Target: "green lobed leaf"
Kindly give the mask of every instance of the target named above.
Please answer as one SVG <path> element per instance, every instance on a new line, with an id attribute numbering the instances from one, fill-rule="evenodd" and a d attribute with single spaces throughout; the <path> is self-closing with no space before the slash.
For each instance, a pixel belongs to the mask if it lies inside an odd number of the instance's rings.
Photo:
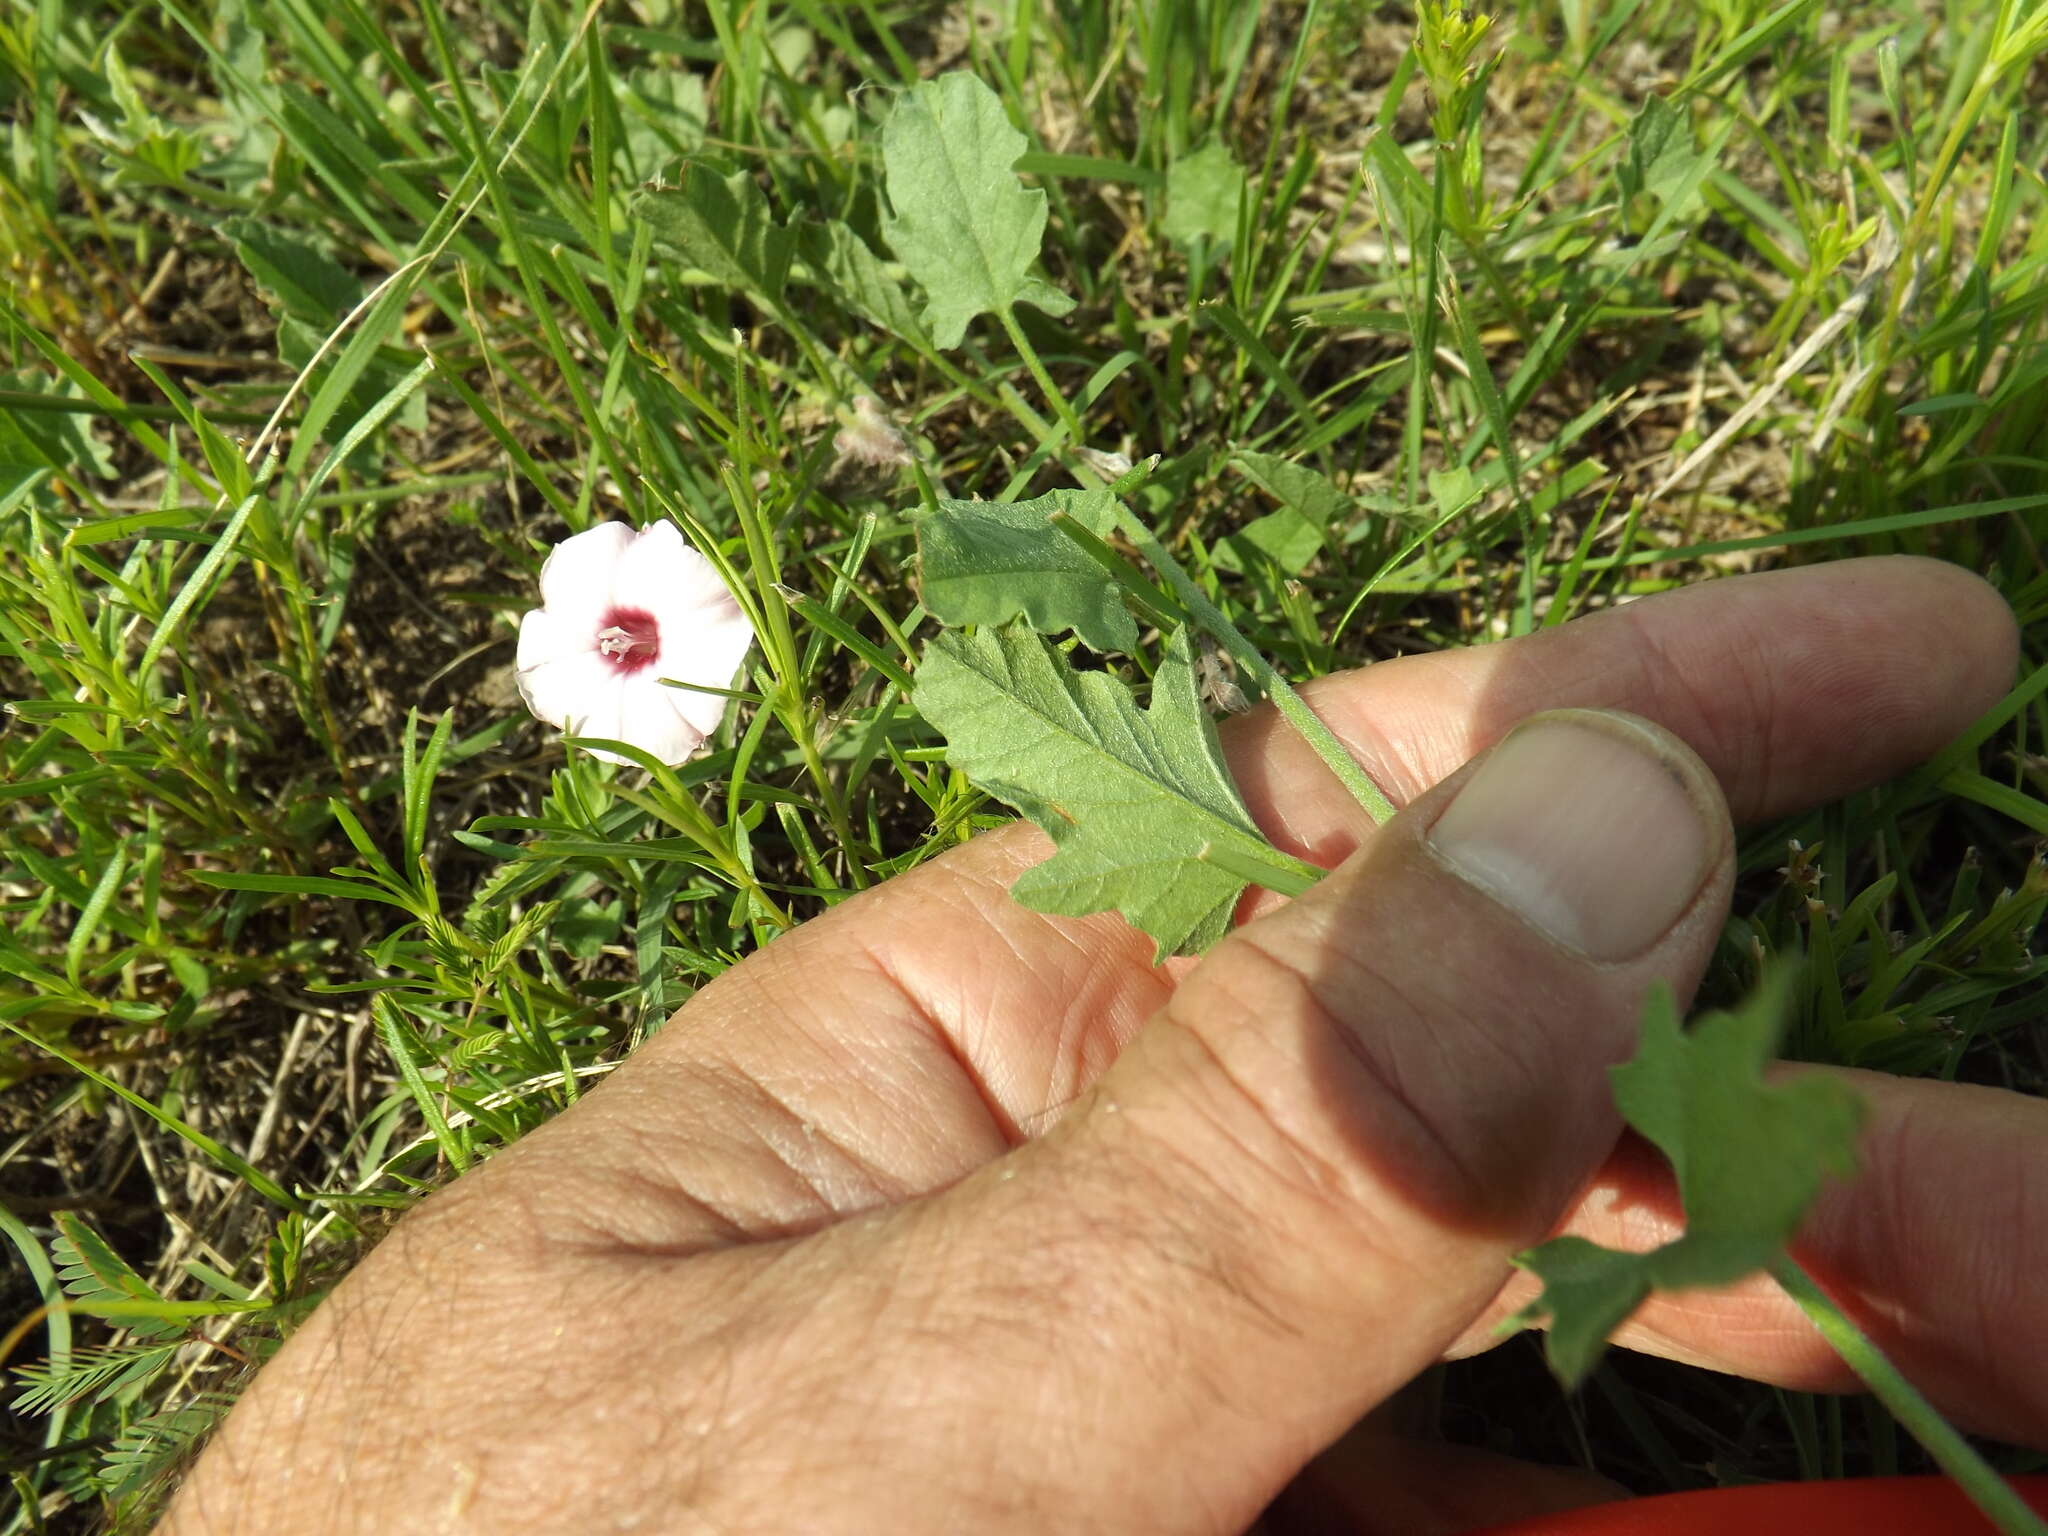
<path id="1" fill-rule="evenodd" d="M 1648 97 L 1630 125 L 1628 151 L 1616 170 L 1625 197 L 1631 199 L 1644 190 L 1649 192 L 1676 217 L 1684 214 L 1716 157 L 1696 150 L 1690 109 L 1655 95 Z"/>
<path id="2" fill-rule="evenodd" d="M 1252 867 L 1308 869 L 1270 848 L 1253 823 L 1225 769 L 1212 721 L 1199 703 L 1188 630 L 1175 630 L 1153 682 L 1149 707 L 1141 711 L 1124 683 L 1106 673 L 1073 671 L 1025 625 L 967 633 L 945 632 L 932 642 L 918 670 L 913 703 L 947 739 L 947 761 L 1045 830 L 1056 845 L 1054 856 L 1026 871 L 1011 888 L 1014 898 L 1037 911 L 1076 917 L 1113 909 L 1156 940 L 1157 955 L 1198 953 L 1225 934 Z"/>
<path id="3" fill-rule="evenodd" d="M 806 262 L 851 308 L 890 334 L 915 341 L 924 336 L 924 327 L 902 285 L 857 232 L 842 221 L 804 224 L 799 231 L 799 246 Z"/>
<path id="4" fill-rule="evenodd" d="M 1282 503 L 1280 509 L 1256 518 L 1219 545 L 1231 558 L 1217 561 L 1227 568 L 1244 569 L 1251 551 L 1264 556 L 1288 576 L 1298 576 L 1337 535 L 1357 509 L 1357 503 L 1316 470 L 1274 455 L 1240 450 L 1232 460 L 1250 481 Z"/>
<path id="5" fill-rule="evenodd" d="M 605 945 L 615 942 L 623 927 L 624 904 L 617 899 L 603 904 L 593 898 L 572 896 L 564 899 L 559 907 L 560 915 L 553 929 L 554 940 L 575 958 L 587 961 L 596 959 Z"/>
<path id="6" fill-rule="evenodd" d="M 888 203 L 883 232 L 899 259 L 927 292 L 924 321 L 941 349 L 958 347 L 970 319 L 1026 302 L 1055 317 L 1071 311 L 1074 301 L 1029 273 L 1039 254 L 1048 212 L 1044 191 L 1024 188 L 1013 168 L 1029 143 L 1011 124 L 997 95 L 975 76 L 957 71 L 917 85 L 897 99 L 883 128 L 882 145 Z"/>
<path id="7" fill-rule="evenodd" d="M 1829 1174 L 1846 1177 L 1856 1169 L 1855 1143 L 1862 1116 L 1861 1102 L 1839 1081 L 1814 1074 L 1767 1086 L 1763 1080 L 1789 1007 L 1790 973 L 1778 973 L 1736 1011 L 1708 1013 L 1687 1034 L 1668 991 L 1655 993 L 1647 1009 L 1642 1046 L 1633 1060 L 1612 1070 L 1617 1102 L 1626 1120 L 1664 1153 L 1674 1169 L 1687 1215 L 1687 1234 L 1658 1264 L 1658 1283 L 1663 1286 L 1716 1285 L 1736 1280 L 1776 1257 Z"/>
<path id="8" fill-rule="evenodd" d="M 1016 503 L 942 500 L 916 521 L 925 608 L 947 625 L 1000 625 L 1021 617 L 1042 635 L 1070 629 L 1094 650 L 1130 652 L 1137 643 L 1137 627 L 1105 570 L 1048 519 L 1063 512 L 1094 534 L 1107 538 L 1115 526 L 1115 506 L 1108 490 L 1066 490 Z"/>
<path id="9" fill-rule="evenodd" d="M 1223 143 L 1213 141 L 1200 150 L 1175 160 L 1168 170 L 1163 228 L 1169 238 L 1184 243 L 1203 237 L 1227 243 L 1235 241 L 1240 211 L 1247 189 L 1246 175 Z"/>
<path id="10" fill-rule="evenodd" d="M 726 285 L 780 301 L 796 239 L 790 230 L 778 224 L 753 175 L 743 170 L 724 177 L 704 162 L 694 161 L 685 167 L 680 185 L 649 190 L 636 201 L 635 212 L 652 226 L 656 238 L 675 249 L 691 264 Z"/>
<path id="11" fill-rule="evenodd" d="M 1575 1387 L 1591 1373 L 1612 1335 L 1648 1296 L 1652 1287 L 1647 1256 L 1608 1249 L 1582 1238 L 1565 1235 L 1515 1257 L 1516 1264 L 1536 1275 L 1544 1283 L 1541 1295 L 1515 1316 L 1514 1323 L 1532 1325 L 1549 1317 L 1543 1351 L 1554 1374 L 1569 1387 Z"/>
<path id="12" fill-rule="evenodd" d="M 322 335 L 354 307 L 364 295 L 364 284 L 314 242 L 256 219 L 238 216 L 224 221 L 220 229 L 233 244 L 245 268 L 291 318 L 317 329 Z"/>
<path id="13" fill-rule="evenodd" d="M 618 147 L 641 178 L 657 175 L 677 156 L 697 149 L 703 141 L 709 116 L 704 77 L 685 69 L 661 68 L 633 71 L 615 93 L 624 130 Z"/>
<path id="14" fill-rule="evenodd" d="M 1480 480 L 1469 468 L 1460 465 L 1442 470 L 1431 469 L 1427 475 L 1428 490 L 1440 516 L 1447 518 L 1463 510 L 1479 499 L 1482 489 Z"/>
<path id="15" fill-rule="evenodd" d="M 1545 1349 L 1553 1368 L 1568 1384 L 1582 1380 L 1596 1362 L 1605 1340 L 1652 1291 L 1727 1285 L 1769 1264 L 1781 1253 L 1827 1177 L 1853 1174 L 1862 1102 L 1840 1082 L 1817 1074 L 1768 1085 L 1764 1079 L 1789 1006 L 1790 974 L 1779 971 L 1735 1011 L 1708 1013 L 1686 1033 L 1669 990 L 1659 986 L 1646 1002 L 1641 1042 L 1634 1059 L 1611 1070 L 1617 1102 L 1626 1121 L 1663 1152 L 1673 1168 L 1685 1213 L 1685 1235 L 1646 1254 L 1612 1252 L 1577 1238 L 1558 1238 L 1516 1258 L 1544 1281 L 1545 1291 L 1517 1320 L 1552 1319 Z"/>

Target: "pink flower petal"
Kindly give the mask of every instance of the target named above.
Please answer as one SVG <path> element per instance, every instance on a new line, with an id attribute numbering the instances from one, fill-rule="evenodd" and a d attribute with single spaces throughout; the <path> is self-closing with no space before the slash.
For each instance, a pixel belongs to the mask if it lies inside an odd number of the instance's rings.
<path id="1" fill-rule="evenodd" d="M 673 524 L 662 522 L 649 525 L 617 564 L 611 576 L 611 599 L 615 605 L 651 612 L 665 628 L 676 622 L 687 622 L 690 612 L 709 603 L 737 607 L 710 561 L 686 542 Z"/>
<path id="2" fill-rule="evenodd" d="M 568 624 L 587 624 L 593 633 L 599 626 L 598 617 L 610 603 L 615 574 L 636 540 L 635 531 L 626 523 L 610 521 L 597 525 L 556 545 L 539 576 L 543 606 L 552 616 Z"/>
<path id="3" fill-rule="evenodd" d="M 701 611 L 691 616 L 686 632 L 673 637 L 665 628 L 661 653 L 650 672 L 656 677 L 726 689 L 730 688 L 755 637 L 751 625 L 729 597 L 722 611 Z M 665 686 L 672 708 L 704 736 L 711 735 L 721 721 L 729 701 L 721 695 Z"/>
<path id="4" fill-rule="evenodd" d="M 621 691 L 621 708 L 617 739 L 641 748 L 671 766 L 684 762 L 702 745 L 707 733 L 680 713 L 673 701 L 679 697 L 690 698 L 664 686 L 650 674 L 642 673 L 630 679 Z M 722 707 L 724 700 L 709 696 Z"/>
<path id="5" fill-rule="evenodd" d="M 551 611 L 540 609 L 525 613 L 520 626 L 515 666 L 523 673 L 557 660 L 580 654 L 596 654 L 598 646 L 595 629 L 587 624 L 573 624 Z"/>
<path id="6" fill-rule="evenodd" d="M 536 717 L 573 735 L 585 731 L 584 722 L 599 718 L 606 728 L 590 734 L 613 735 L 618 719 L 620 675 L 593 647 L 590 651 L 559 656 L 516 670 L 516 681 L 527 706 Z"/>

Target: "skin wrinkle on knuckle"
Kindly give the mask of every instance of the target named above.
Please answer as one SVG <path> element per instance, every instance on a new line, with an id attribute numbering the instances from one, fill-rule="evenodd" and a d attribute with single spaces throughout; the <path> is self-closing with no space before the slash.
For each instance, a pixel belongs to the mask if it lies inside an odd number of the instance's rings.
<path id="1" fill-rule="evenodd" d="M 1760 630 L 1741 630 L 1731 639 L 1732 663 L 1711 675 L 1702 674 L 1694 659 L 1678 655 L 1669 641 L 1658 640 L 1656 650 L 1665 675 L 1680 685 L 1691 712 L 1724 750 L 1732 744 L 1741 748 L 1733 778 L 1756 787 L 1753 792 L 1768 800 L 1779 800 L 1785 759 L 1780 746 L 1780 713 L 1772 704 L 1798 659 L 1773 651 L 1774 637 Z M 1651 626 L 1639 625 L 1639 633 Z"/>
<path id="2" fill-rule="evenodd" d="M 1025 1136 L 1041 1131 L 1074 1104 L 1090 1082 L 1111 1065 L 1117 1052 L 1114 1047 L 1088 1052 L 1078 1047 L 1108 1037 L 1098 1026 L 1105 997 L 1114 998 L 1128 972 L 1128 958 L 1118 950 L 1083 942 L 1084 935 L 1062 928 L 1061 940 L 1080 962 L 1080 972 L 1051 1025 L 1053 1048 L 1047 1052 L 1038 1097 L 1043 1107 L 1021 1131 Z"/>
<path id="3" fill-rule="evenodd" d="M 1720 779 L 1746 804 L 1768 806 L 1797 800 L 1797 785 L 1819 769 L 1784 731 L 1789 722 L 1776 702 L 1784 697 L 1811 694 L 1837 699 L 1848 691 L 1890 698 L 1890 688 L 1874 687 L 1868 649 L 1837 633 L 1817 637 L 1795 628 L 1723 625 L 1712 647 L 1684 644 L 1689 631 L 1657 617 L 1691 598 L 1682 591 L 1663 599 L 1628 605 L 1588 622 L 1627 624 L 1633 644 L 1612 649 L 1627 657 L 1635 678 L 1626 695 L 1645 701 L 1638 710 L 1665 723 L 1719 769 Z M 1827 687 L 1813 673 L 1832 668 L 1839 686 Z"/>
<path id="4" fill-rule="evenodd" d="M 976 1020 L 991 1011 L 988 1002 L 979 996 L 933 997 L 926 978 L 914 974 L 890 947 L 856 932 L 851 938 L 879 980 L 891 988 L 929 1043 L 949 1061 L 963 1082 L 970 1087 L 990 1125 L 1009 1148 L 1029 1139 L 1032 1132 L 1006 1106 L 999 1084 L 990 1081 L 978 1061 L 984 1046 L 974 1038 L 973 1026 L 949 1027 L 942 1019 L 950 1011 L 963 1021 Z M 1022 937 L 989 918 L 983 908 L 969 904 L 966 919 L 980 924 L 985 938 L 1009 952 L 1009 959 L 1028 974 L 1041 962 L 1029 952 Z M 1054 929 L 1063 942 L 1078 946 L 1077 941 Z M 998 974 L 1006 967 L 993 964 L 985 969 Z M 1006 890 L 1000 899 L 1009 901 Z"/>
<path id="5" fill-rule="evenodd" d="M 852 932 L 848 935 L 878 977 L 891 987 L 934 1044 L 946 1051 L 979 1096 L 991 1123 L 1012 1147 L 1035 1138 L 1073 1104 L 1085 1085 L 1109 1065 L 1114 1055 L 1066 1048 L 1069 1041 L 1093 1044 L 1104 1036 L 1097 1018 L 1106 993 L 1113 1003 L 1140 951 L 1131 929 L 1120 921 L 1061 918 L 1032 912 L 1011 900 L 1006 882 L 979 868 L 942 858 L 910 878 L 950 881 L 963 895 L 942 903 L 946 911 L 976 925 L 987 943 L 998 945 L 1013 966 L 984 965 L 975 978 L 1012 969 L 1028 975 L 1042 971 L 1050 961 L 1035 945 L 1048 939 L 1079 963 L 1079 977 L 1063 992 L 1063 1005 L 1050 1023 L 1051 1043 L 1040 1053 L 1045 1069 L 1035 1089 L 1027 1095 L 1021 1082 L 992 1082 L 984 1073 L 985 1043 L 977 1038 L 982 1022 L 1001 1005 L 975 991 L 963 994 L 954 980 L 955 996 L 937 997 L 917 951 L 901 954 L 895 943 Z M 964 1020 L 962 1027 L 949 1027 L 940 1020 L 949 1012 Z M 1006 838 L 1006 830 L 983 834 L 981 842 Z"/>
<path id="6" fill-rule="evenodd" d="M 1496 1029 L 1464 1032 L 1452 1044 L 1431 1022 L 1442 1012 L 1414 994 L 1404 979 L 1368 963 L 1353 962 L 1360 975 L 1350 988 L 1368 987 L 1377 1000 L 1377 1012 L 1392 1023 L 1379 1034 L 1376 1050 L 1347 1032 L 1342 1038 L 1348 1050 L 1419 1122 L 1434 1126 L 1434 1118 L 1422 1108 L 1420 1085 L 1426 1081 L 1504 1083 L 1527 1085 L 1517 1096 L 1532 1102 L 1540 1096 L 1542 1079 L 1526 1054 L 1514 1048 L 1535 1038 L 1535 1031 Z M 1440 1135 L 1433 1138 L 1455 1169 L 1458 1178 L 1448 1187 L 1462 1209 L 1483 1202 L 1495 1181 L 1465 1148 Z M 1484 1051 L 1485 1061 L 1474 1059 Z"/>
<path id="7" fill-rule="evenodd" d="M 864 1065 L 861 1047 L 850 1042 L 842 1019 L 821 1011 L 820 1000 L 848 998 L 859 990 L 850 983 L 862 979 L 878 983 L 910 1006 L 918 1019 L 928 1025 L 936 1042 L 943 1044 L 934 1016 L 909 994 L 887 956 L 858 922 L 843 922 L 834 942 L 789 944 L 780 963 L 769 968 L 742 966 L 730 973 L 745 989 L 741 1006 L 726 1008 L 730 1017 L 768 1022 L 796 1032 L 797 1056 L 829 1064 L 817 1077 L 835 1078 L 841 1069 Z M 726 1053 L 734 1071 L 750 1075 L 761 1090 L 773 1094 L 759 1068 L 743 1064 L 736 1053 Z M 781 1105 L 802 1119 L 802 1112 L 789 1096 L 776 1094 Z M 756 1031 L 745 1025 L 733 1033 L 741 1043 L 752 1040 Z"/>
<path id="8" fill-rule="evenodd" d="M 702 1174 L 708 1162 L 729 1186 L 723 1200 L 725 1225 L 740 1234 L 740 1241 L 761 1241 L 804 1231 L 843 1215 L 849 1207 L 878 1205 L 890 1198 L 890 1187 L 871 1165 L 823 1131 L 816 1121 L 746 1070 L 725 1062 L 717 1075 L 731 1121 L 730 1134 L 716 1159 L 706 1159 L 703 1143 L 686 1140 L 676 1147 L 662 1178 L 690 1204 L 711 1204 L 713 1197 Z M 748 1188 L 743 1195 L 731 1189 L 731 1176 L 744 1164 Z"/>
<path id="9" fill-rule="evenodd" d="M 900 1185 L 798 1102 L 800 1083 L 772 1084 L 750 1064 L 720 1050 L 667 1066 L 660 1113 L 639 1116 L 643 1125 L 673 1123 L 674 1135 L 643 1134 L 633 1142 L 631 1166 L 607 1157 L 600 1173 L 581 1172 L 579 1198 L 569 1203 L 570 1218 L 601 1246 L 609 1240 L 634 1251 L 665 1250 L 676 1256 L 724 1242 L 761 1241 L 804 1231 L 854 1209 L 868 1208 L 902 1196 Z M 664 1209 L 672 1213 L 680 1238 L 640 1235 L 634 1228 L 659 1227 Z M 654 1200 L 621 1202 L 623 1184 Z M 680 1113 L 678 1107 L 693 1103 L 699 1113 Z"/>
<path id="10" fill-rule="evenodd" d="M 758 1224 L 743 1221 L 736 1212 L 689 1188 L 689 1175 L 681 1170 L 657 1173 L 637 1166 L 614 1166 L 584 1200 L 558 1212 L 556 1242 L 566 1251 L 596 1256 L 622 1254 L 637 1257 L 679 1258 L 709 1248 L 739 1244 L 759 1239 Z M 690 1234 L 674 1242 L 640 1229 L 649 1212 L 657 1212 L 665 1225 L 671 1223 Z"/>
<path id="11" fill-rule="evenodd" d="M 792 1188 L 808 1193 L 822 1217 L 839 1214 L 848 1208 L 847 1191 L 855 1195 L 852 1203 L 863 1208 L 903 1197 L 901 1183 L 826 1127 L 823 1118 L 804 1107 L 795 1088 L 815 1088 L 815 1082 L 799 1080 L 786 1087 L 776 1085 L 744 1064 L 728 1060 L 723 1075 L 726 1085 L 737 1085 L 754 1107 L 745 1118 L 762 1153 L 786 1174 Z"/>
<path id="12" fill-rule="evenodd" d="M 542 1144 L 545 1127 L 526 1148 L 537 1155 L 516 1169 L 508 1167 L 500 1199 L 516 1199 L 527 1207 L 526 1223 L 545 1247 L 568 1254 L 599 1257 L 609 1254 L 678 1256 L 700 1249 L 749 1240 L 755 1231 L 734 1205 L 695 1187 L 685 1160 L 674 1159 L 662 1138 L 642 1136 L 634 1144 L 630 1161 L 614 1156 L 594 1157 L 587 1136 Z M 688 1149 L 700 1157 L 705 1143 L 695 1140 Z"/>

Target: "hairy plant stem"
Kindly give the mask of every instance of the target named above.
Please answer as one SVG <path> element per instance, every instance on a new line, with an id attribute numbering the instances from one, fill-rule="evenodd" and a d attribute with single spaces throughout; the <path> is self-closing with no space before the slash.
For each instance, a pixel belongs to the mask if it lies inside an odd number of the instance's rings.
<path id="1" fill-rule="evenodd" d="M 1011 307 L 1005 306 L 997 312 L 1007 334 L 1048 402 L 1053 408 L 1071 443 L 1078 446 L 1085 443 L 1081 425 L 1070 403 L 1057 387 L 1017 320 Z"/>
<path id="2" fill-rule="evenodd" d="M 858 853 L 859 846 L 844 797 L 817 748 L 817 720 L 806 700 L 801 659 L 788 619 L 788 606 L 775 591 L 781 569 L 779 554 L 755 504 L 728 471 L 726 478 L 740 520 L 757 586 L 757 635 L 777 681 L 776 697 L 768 701 L 797 746 L 841 846 L 850 882 L 857 891 L 873 883 Z M 801 504 L 801 493 L 792 504 Z"/>
<path id="3" fill-rule="evenodd" d="M 1161 576 L 1201 630 L 1219 642 L 1259 685 L 1276 709 L 1299 733 L 1378 825 L 1393 816 L 1395 807 L 1350 754 L 1342 742 L 1242 632 L 1209 599 L 1192 577 L 1120 499 L 1112 498 L 1119 526 Z"/>
<path id="4" fill-rule="evenodd" d="M 655 775 L 669 793 L 660 800 L 618 783 L 611 786 L 611 792 L 646 811 L 690 838 L 711 857 L 721 872 L 753 902 L 766 919 L 784 932 L 796 926 L 795 920 L 765 889 L 691 792 L 670 772 Z"/>
<path id="5" fill-rule="evenodd" d="M 2048 1522 L 2044 1522 L 1928 1401 L 1797 1263 L 1783 1256 L 1769 1268 L 1771 1274 L 1859 1378 L 2005 1536 L 2048 1536 Z"/>

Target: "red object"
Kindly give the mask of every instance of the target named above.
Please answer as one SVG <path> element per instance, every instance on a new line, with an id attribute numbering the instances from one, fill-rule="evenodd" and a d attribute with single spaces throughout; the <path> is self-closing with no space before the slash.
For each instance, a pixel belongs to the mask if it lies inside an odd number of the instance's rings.
<path id="1" fill-rule="evenodd" d="M 1624 1500 L 1487 1528 L 1468 1536 L 1738 1536 L 1975 1536 L 1995 1529 L 1952 1481 L 1941 1477 L 1896 1477 L 1800 1483 L 1766 1484 Z M 2011 1478 L 2010 1483 L 2036 1511 L 2048 1517 L 2048 1476 Z"/>

